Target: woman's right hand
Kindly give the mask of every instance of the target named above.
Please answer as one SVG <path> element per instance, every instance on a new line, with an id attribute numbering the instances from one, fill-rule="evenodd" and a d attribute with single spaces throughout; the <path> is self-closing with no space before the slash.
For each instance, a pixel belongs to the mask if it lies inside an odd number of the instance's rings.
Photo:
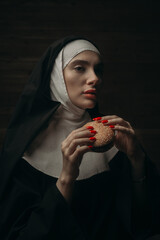
<path id="1" fill-rule="evenodd" d="M 96 140 L 94 136 L 96 132 L 90 127 L 88 130 L 85 126 L 75 130 L 71 132 L 68 136 L 62 143 L 61 147 L 63 158 L 63 165 L 61 173 L 59 178 L 57 182 L 57 186 L 63 195 L 66 199 L 67 200 L 69 200 L 72 190 L 75 181 L 79 174 L 79 168 L 84 154 L 87 152 L 91 151 L 92 145 L 92 143 Z"/>

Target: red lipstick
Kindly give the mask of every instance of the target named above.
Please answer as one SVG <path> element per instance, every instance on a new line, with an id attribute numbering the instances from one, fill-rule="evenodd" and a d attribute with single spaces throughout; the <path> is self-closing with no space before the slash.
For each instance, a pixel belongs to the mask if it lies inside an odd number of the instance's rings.
<path id="1" fill-rule="evenodd" d="M 87 90 L 83 93 L 86 94 L 96 94 L 96 90 L 94 89 L 90 89 L 88 90 Z"/>
<path id="2" fill-rule="evenodd" d="M 96 90 L 94 89 L 91 89 L 84 91 L 84 94 L 86 98 L 95 100 L 96 98 Z"/>

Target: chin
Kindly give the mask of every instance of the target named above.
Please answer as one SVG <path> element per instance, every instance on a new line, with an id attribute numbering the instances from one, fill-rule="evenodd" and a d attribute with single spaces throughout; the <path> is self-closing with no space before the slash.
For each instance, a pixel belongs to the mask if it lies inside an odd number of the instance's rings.
<path id="1" fill-rule="evenodd" d="M 96 103 L 97 102 L 93 102 L 93 101 L 89 103 L 86 103 L 82 106 L 80 107 L 83 109 L 93 109 L 95 107 Z"/>
<path id="2" fill-rule="evenodd" d="M 84 109 L 93 109 L 95 106 L 95 104 L 91 106 L 88 106 Z"/>

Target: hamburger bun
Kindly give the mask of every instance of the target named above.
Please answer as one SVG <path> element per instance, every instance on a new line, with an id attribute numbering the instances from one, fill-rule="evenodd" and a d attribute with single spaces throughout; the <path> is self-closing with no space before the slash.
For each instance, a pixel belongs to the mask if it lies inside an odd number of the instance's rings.
<path id="1" fill-rule="evenodd" d="M 108 126 L 104 126 L 104 124 L 100 122 L 96 121 L 91 121 L 93 122 L 89 122 L 83 126 L 86 126 L 84 127 L 91 126 L 92 126 L 96 132 L 97 133 L 93 136 L 97 139 L 96 140 L 93 144 L 93 146 L 92 150 L 96 152 L 104 152 L 110 149 L 113 145 L 114 136 L 114 131 Z"/>

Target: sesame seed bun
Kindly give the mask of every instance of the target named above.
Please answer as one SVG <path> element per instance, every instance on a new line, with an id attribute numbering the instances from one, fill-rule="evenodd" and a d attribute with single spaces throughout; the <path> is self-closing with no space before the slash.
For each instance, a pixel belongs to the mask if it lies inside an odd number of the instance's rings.
<path id="1" fill-rule="evenodd" d="M 113 145 L 114 135 L 114 131 L 108 126 L 104 126 L 104 124 L 100 122 L 96 121 L 91 121 L 93 122 L 89 122 L 83 126 L 86 126 L 84 127 L 91 126 L 92 126 L 97 133 L 93 136 L 97 139 L 96 140 L 93 144 L 93 146 L 92 150 L 96 152 L 104 152 L 110 149 Z"/>

